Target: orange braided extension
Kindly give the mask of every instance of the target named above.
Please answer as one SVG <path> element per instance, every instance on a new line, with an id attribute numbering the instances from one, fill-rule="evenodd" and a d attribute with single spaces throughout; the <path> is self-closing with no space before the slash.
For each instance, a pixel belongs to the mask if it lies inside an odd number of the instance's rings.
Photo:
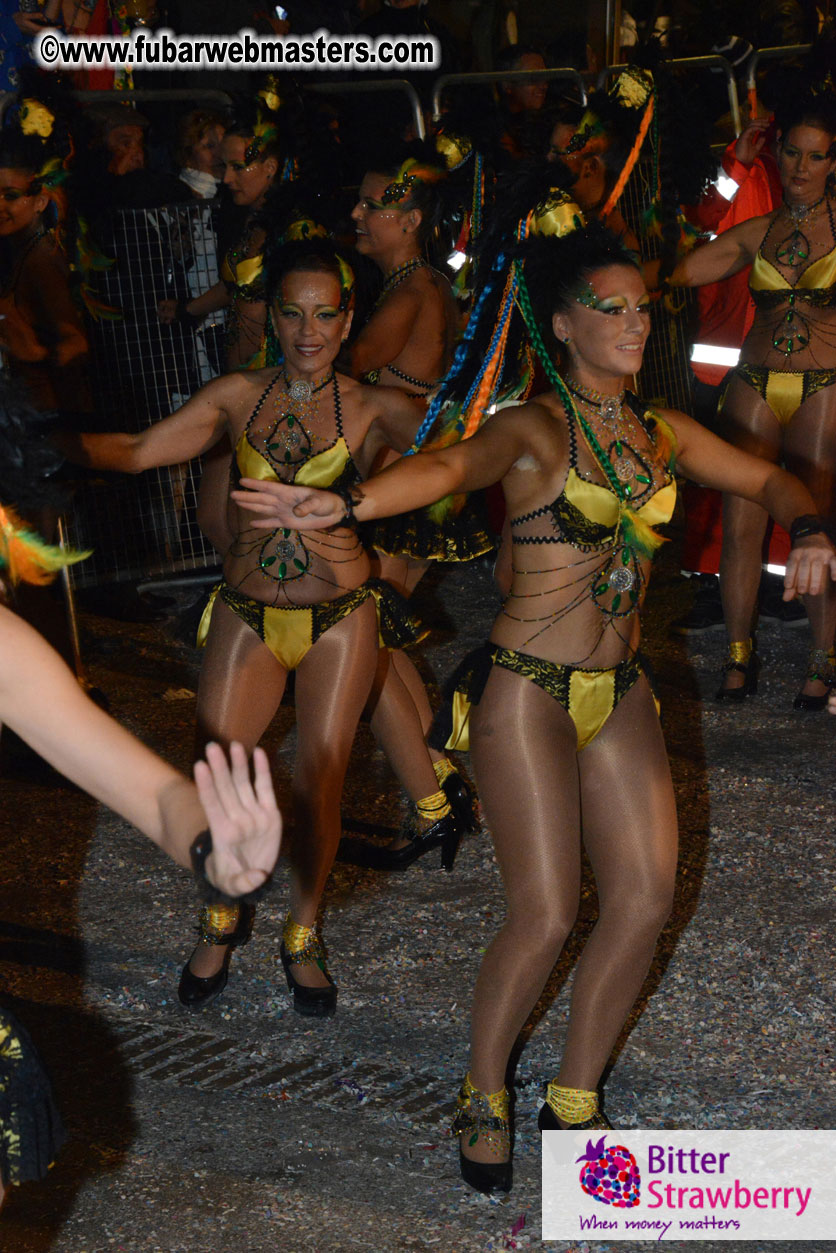
<path id="1" fill-rule="evenodd" d="M 653 116 L 654 108 L 654 97 L 650 96 L 637 136 L 623 169 L 614 187 L 600 213 L 600 218 L 605 218 L 615 207 L 622 194 L 639 156 Z"/>

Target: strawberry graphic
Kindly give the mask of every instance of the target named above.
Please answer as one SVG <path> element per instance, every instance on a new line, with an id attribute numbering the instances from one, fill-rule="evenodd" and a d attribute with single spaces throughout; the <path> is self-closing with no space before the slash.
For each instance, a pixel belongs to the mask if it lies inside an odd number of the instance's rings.
<path id="1" fill-rule="evenodd" d="M 605 1146 L 605 1135 L 596 1143 L 589 1139 L 585 1154 L 576 1160 L 583 1163 L 579 1178 L 582 1190 L 598 1202 L 618 1208 L 630 1208 L 639 1204 L 640 1188 L 640 1173 L 635 1157 L 624 1145 Z"/>

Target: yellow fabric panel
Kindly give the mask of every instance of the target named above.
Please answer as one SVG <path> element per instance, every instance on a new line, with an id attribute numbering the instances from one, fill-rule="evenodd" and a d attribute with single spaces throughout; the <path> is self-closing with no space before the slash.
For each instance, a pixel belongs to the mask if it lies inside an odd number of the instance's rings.
<path id="1" fill-rule="evenodd" d="M 776 417 L 782 425 L 788 424 L 802 403 L 804 391 L 804 372 L 782 372 L 769 370 L 767 378 L 766 394 L 764 398 Z"/>
<path id="2" fill-rule="evenodd" d="M 836 281 L 836 247 L 807 268 L 800 276 L 794 287 L 803 290 L 821 290 L 833 286 Z M 749 284 L 750 288 L 755 291 L 772 290 L 792 290 L 792 286 L 787 280 L 768 260 L 758 253 L 752 267 Z"/>
<path id="3" fill-rule="evenodd" d="M 319 488 L 327 488 L 338 479 L 350 459 L 350 454 L 345 441 L 341 436 L 332 447 L 312 457 L 301 466 L 294 477 L 294 483 Z"/>
<path id="4" fill-rule="evenodd" d="M 469 721 L 471 705 L 469 700 L 463 693 L 456 691 L 453 696 L 452 709 L 452 731 L 445 745 L 447 749 L 458 751 L 469 751 L 470 746 L 469 735 Z"/>
<path id="5" fill-rule="evenodd" d="M 619 502 L 610 488 L 582 479 L 573 468 L 569 468 L 563 496 L 591 522 L 612 528 L 616 525 L 619 514 Z"/>
<path id="6" fill-rule="evenodd" d="M 591 483 L 577 475 L 574 469 L 570 468 L 563 494 L 589 521 L 615 529 L 619 514 L 619 503 L 612 490 L 599 484 Z M 673 513 L 676 499 L 676 485 L 673 481 L 660 489 L 635 512 L 650 525 L 669 521 Z"/>
<path id="7" fill-rule="evenodd" d="M 250 258 L 244 258 L 237 262 L 233 270 L 228 253 L 223 260 L 221 270 L 221 277 L 224 282 L 233 283 L 237 286 L 246 286 L 255 282 L 262 276 L 263 258 L 260 254 Z"/>
<path id="8" fill-rule="evenodd" d="M 196 647 L 205 647 L 214 606 L 221 585 L 219 584 L 213 588 L 206 606 L 203 612 L 197 629 L 196 642 Z"/>
<path id="9" fill-rule="evenodd" d="M 271 613 L 269 609 L 264 613 L 264 642 L 280 663 L 288 670 L 295 669 L 301 662 L 313 644 L 313 614 L 310 608 L 301 608 L 295 609 L 285 608 Z"/>
<path id="10" fill-rule="evenodd" d="M 585 672 L 576 670 L 571 673 L 569 689 L 569 713 L 576 727 L 578 751 L 583 749 L 597 734 L 613 710 L 615 694 L 615 671 L 603 672 Z"/>
<path id="11" fill-rule="evenodd" d="M 345 441 L 341 436 L 334 445 L 301 465 L 294 479 L 294 483 L 315 487 L 328 488 L 340 475 L 350 459 L 350 454 Z M 241 476 L 264 481 L 279 481 L 274 468 L 247 439 L 246 434 L 242 434 L 237 443 L 235 451 L 236 462 Z"/>
<path id="12" fill-rule="evenodd" d="M 673 481 L 657 491 L 637 512 L 639 516 L 651 526 L 667 522 L 672 517 L 676 501 L 676 483 Z"/>

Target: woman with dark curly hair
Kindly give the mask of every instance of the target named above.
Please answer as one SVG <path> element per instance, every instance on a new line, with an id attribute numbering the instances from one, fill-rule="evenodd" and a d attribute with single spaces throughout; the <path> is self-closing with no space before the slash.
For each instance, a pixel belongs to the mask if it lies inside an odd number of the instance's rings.
<path id="1" fill-rule="evenodd" d="M 311 487 L 245 479 L 233 498 L 258 528 L 293 527 L 305 533 L 380 517 L 501 481 L 510 517 L 513 570 L 511 588 L 485 646 L 462 665 L 447 720 L 447 744 L 467 745 L 468 728 L 479 793 L 509 899 L 506 919 L 482 960 L 473 1003 L 470 1070 L 460 1094 L 457 1121 L 463 1178 L 486 1193 L 511 1187 L 509 1104 L 505 1082 L 509 1056 L 572 928 L 578 908 L 582 845 L 589 856 L 598 889 L 599 915 L 577 966 L 563 1059 L 539 1115 L 541 1129 L 609 1127 L 597 1104 L 600 1078 L 640 989 L 671 906 L 677 856 L 677 825 L 669 766 L 652 694 L 638 654 L 639 617 L 659 525 L 674 511 L 676 470 L 752 499 L 796 532 L 785 594 L 817 592 L 836 567 L 836 552 L 814 517 L 810 492 L 788 472 L 725 444 L 680 412 L 654 410 L 625 390 L 624 380 L 638 372 L 649 330 L 650 304 L 636 260 L 599 225 L 583 228 L 579 209 L 563 193 L 553 193 L 517 225 L 491 257 L 468 337 L 438 397 L 454 403 L 453 423 L 469 436 L 444 448 L 405 458 L 341 496 Z M 528 339 L 545 369 L 551 389 L 526 404 L 485 412 L 519 366 L 516 349 Z"/>
<path id="2" fill-rule="evenodd" d="M 833 386 L 836 381 L 836 196 L 832 187 L 836 168 L 836 97 L 831 89 L 811 92 L 808 86 L 777 113 L 779 170 L 784 203 L 772 213 L 745 221 L 689 255 L 671 274 L 670 284 L 692 286 L 715 282 L 751 265 L 750 288 L 756 315 L 723 398 L 720 417 L 728 441 L 771 462 L 784 464 L 808 486 L 818 512 L 832 521 L 836 515 L 836 415 Z M 723 544 L 719 580 L 730 647 L 717 700 L 739 702 L 757 691 L 758 660 L 754 647 L 754 630 L 767 512 L 757 503 L 728 493 L 723 502 Z M 821 710 L 836 679 L 836 593 L 829 585 L 803 599 L 813 635 L 805 678 L 793 704 L 797 710 Z"/>

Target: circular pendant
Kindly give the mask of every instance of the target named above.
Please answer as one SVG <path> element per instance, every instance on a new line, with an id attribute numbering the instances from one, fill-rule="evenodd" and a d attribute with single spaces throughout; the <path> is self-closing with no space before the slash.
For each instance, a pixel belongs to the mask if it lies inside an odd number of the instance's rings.
<path id="1" fill-rule="evenodd" d="M 295 449 L 298 448 L 301 442 L 301 437 L 298 430 L 290 430 L 284 434 L 284 443 L 287 448 Z"/>
<path id="2" fill-rule="evenodd" d="M 286 539 L 281 539 L 276 546 L 276 553 L 279 558 L 286 561 L 290 559 L 295 555 L 296 549 L 296 545 L 293 541 Z"/>
<path id="3" fill-rule="evenodd" d="M 635 580 L 635 576 L 631 570 L 624 566 L 619 566 L 610 573 L 608 580 L 611 587 L 614 591 L 621 592 L 627 591 L 632 587 Z"/>
<path id="4" fill-rule="evenodd" d="M 601 414 L 603 421 L 614 426 L 621 418 L 621 404 L 618 397 L 608 396 L 601 402 Z"/>
<path id="5" fill-rule="evenodd" d="M 633 462 L 627 457 L 617 457 L 614 463 L 614 468 L 619 479 L 623 482 L 628 480 L 635 476 L 635 468 Z"/>
<path id="6" fill-rule="evenodd" d="M 312 395 L 312 389 L 310 383 L 304 379 L 299 378 L 293 380 L 289 388 L 290 398 L 296 402 L 305 402 L 310 400 Z"/>

